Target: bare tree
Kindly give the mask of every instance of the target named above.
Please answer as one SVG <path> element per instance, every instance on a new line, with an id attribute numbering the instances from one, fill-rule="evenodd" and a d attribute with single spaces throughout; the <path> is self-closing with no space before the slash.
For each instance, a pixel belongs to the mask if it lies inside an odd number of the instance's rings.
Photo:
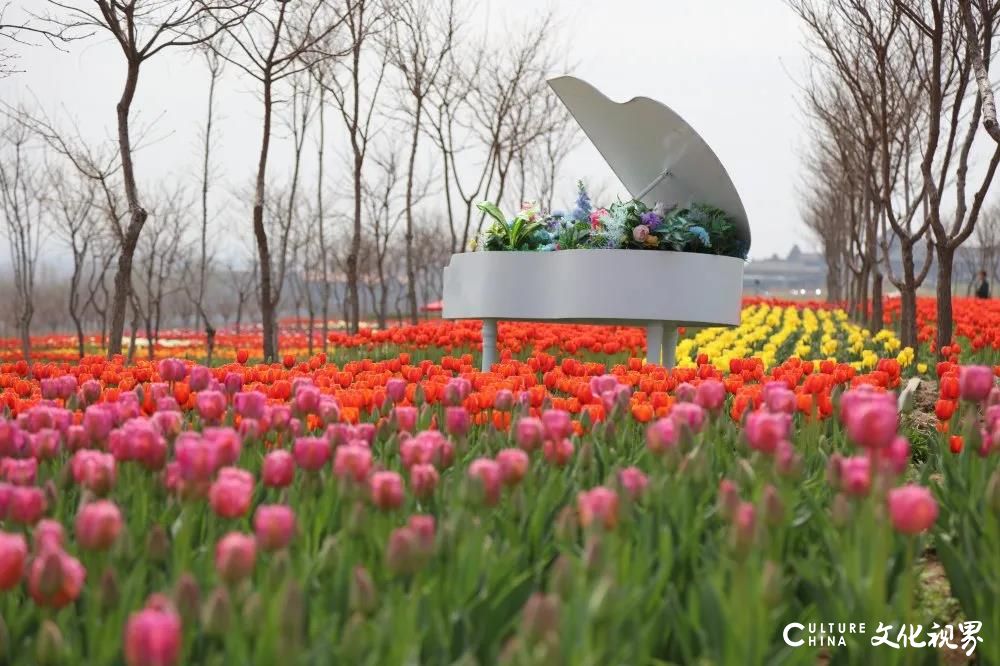
<path id="1" fill-rule="evenodd" d="M 44 185 L 41 181 L 42 174 L 39 168 L 31 163 L 27 155 L 30 133 L 21 125 L 11 122 L 0 136 L 3 157 L 0 161 L 0 200 L 5 222 L 3 229 L 8 243 L 15 288 L 15 305 L 23 358 L 31 366 L 31 324 L 34 313 L 34 287 L 40 247 L 44 196 Z"/>
<path id="2" fill-rule="evenodd" d="M 275 96 L 277 87 L 285 80 L 336 55 L 328 48 L 333 35 L 344 19 L 340 16 L 331 14 L 327 0 L 309 0 L 298 3 L 278 2 L 260 3 L 246 20 L 226 27 L 235 46 L 231 55 L 219 50 L 220 55 L 258 83 L 262 101 L 262 133 L 256 173 L 252 217 L 260 273 L 259 298 L 263 330 L 263 353 L 266 360 L 276 359 L 278 333 L 276 315 L 281 293 L 273 282 L 273 258 L 264 217 L 267 203 L 267 170 L 272 138 L 273 111 L 278 101 Z"/>
<path id="3" fill-rule="evenodd" d="M 974 94 L 969 89 L 973 76 L 973 52 L 978 48 L 966 39 L 960 7 L 950 0 L 928 0 L 916 6 L 901 0 L 894 0 L 894 5 L 911 21 L 913 28 L 912 52 L 917 64 L 920 83 L 927 92 L 926 107 L 928 126 L 920 150 L 922 154 L 921 171 L 926 199 L 926 211 L 934 237 L 937 266 L 937 328 L 936 345 L 938 350 L 951 343 L 953 331 L 952 275 L 955 251 L 973 232 L 1000 160 L 1000 143 L 995 143 L 988 164 L 978 174 L 970 171 L 978 129 L 983 117 L 983 96 L 977 88 Z M 980 45 L 984 54 L 991 54 L 998 20 L 994 12 L 980 28 Z M 946 199 L 944 193 L 951 183 L 954 191 Z M 949 208 L 949 213 L 942 213 L 946 204 Z"/>
<path id="4" fill-rule="evenodd" d="M 369 274 L 366 283 L 370 285 L 373 307 L 379 328 L 386 329 L 389 291 L 390 287 L 385 262 L 388 255 L 391 239 L 399 221 L 397 210 L 401 203 L 399 188 L 400 182 L 405 176 L 397 154 L 390 149 L 374 156 L 372 162 L 377 168 L 378 179 L 366 180 L 363 186 L 363 193 L 366 204 L 366 214 L 370 233 L 366 235 L 368 260 L 362 264 L 375 274 Z M 416 192 L 407 183 L 407 194 L 412 197 Z M 411 198 L 410 203 L 415 202 L 419 198 Z M 375 285 L 379 288 L 376 294 Z"/>
<path id="5" fill-rule="evenodd" d="M 43 44 L 63 51 L 67 43 L 88 35 L 77 31 L 68 26 L 49 26 L 30 13 L 19 17 L 12 16 L 12 0 L 0 2 L 0 78 L 19 72 L 14 66 L 18 55 L 7 48 L 12 44 L 27 47 L 35 47 Z"/>
<path id="6" fill-rule="evenodd" d="M 201 319 L 206 335 L 206 364 L 211 366 L 214 352 L 216 330 L 205 304 L 207 284 L 206 277 L 209 270 L 210 258 L 208 251 L 209 201 L 209 192 L 212 179 L 212 169 L 211 154 L 213 143 L 213 127 L 215 120 L 215 96 L 217 85 L 223 69 L 223 61 L 214 49 L 207 48 L 203 51 L 209 75 L 209 80 L 205 126 L 203 132 L 203 150 L 201 196 L 201 214 L 200 259 L 198 266 L 197 293 L 192 301 Z"/>
<path id="7" fill-rule="evenodd" d="M 78 353 L 81 359 L 85 354 L 85 338 L 83 322 L 87 309 L 81 289 L 88 258 L 100 234 L 100 213 L 98 209 L 97 184 L 92 180 L 81 179 L 80 187 L 76 187 L 63 171 L 50 168 L 48 180 L 51 193 L 46 202 L 49 212 L 48 218 L 50 230 L 71 250 L 73 262 L 68 291 L 68 312 L 77 336 Z"/>
<path id="8" fill-rule="evenodd" d="M 362 207 L 363 169 L 373 130 L 372 124 L 387 66 L 384 53 L 374 54 L 374 62 L 370 63 L 369 52 L 386 29 L 391 18 L 386 9 L 385 0 L 354 0 L 345 7 L 344 19 L 345 37 L 347 42 L 345 59 L 331 61 L 331 71 L 321 79 L 347 130 L 350 147 L 354 202 L 352 236 L 346 262 L 348 318 L 347 323 L 349 332 L 357 333 L 360 323 L 360 304 L 358 288 L 359 274 L 359 256 L 362 238 Z M 371 77 L 365 76 L 371 66 Z"/>
<path id="9" fill-rule="evenodd" d="M 391 36 L 388 42 L 388 55 L 401 76 L 403 88 L 410 98 L 406 109 L 410 133 L 410 143 L 406 177 L 406 189 L 404 209 L 406 223 L 405 238 L 405 256 L 408 311 L 411 323 L 417 323 L 418 311 L 416 281 L 416 268 L 413 249 L 414 235 L 414 185 L 420 136 L 424 131 L 424 115 L 430 95 L 451 53 L 460 26 L 456 14 L 455 0 L 448 0 L 442 10 L 428 0 L 405 0 L 394 6 Z"/>
<path id="10" fill-rule="evenodd" d="M 982 113 L 983 125 L 988 134 L 1000 144 L 1000 125 L 997 120 L 997 113 L 994 93 L 989 76 L 989 68 L 991 56 L 991 44 L 987 41 L 984 45 L 982 39 L 991 32 L 977 28 L 973 7 L 973 0 L 957 0 L 961 13 L 966 38 L 980 95 L 982 99 Z M 995 24 L 1000 10 L 1000 3 L 987 0 L 976 0 L 976 3 L 981 25 L 985 26 Z"/>
<path id="11" fill-rule="evenodd" d="M 126 71 L 123 91 L 116 107 L 117 137 L 124 192 L 129 218 L 120 238 L 121 247 L 115 279 L 107 353 L 109 357 L 121 353 L 128 296 L 132 278 L 132 264 L 139 238 L 148 215 L 139 192 L 135 167 L 133 137 L 130 127 L 130 113 L 137 89 L 142 65 L 167 49 L 191 47 L 209 42 L 223 31 L 241 24 L 248 12 L 264 0 L 95 0 L 85 4 L 48 0 L 49 4 L 62 12 L 48 18 L 48 23 L 61 29 L 96 30 L 109 33 L 120 48 Z M 218 22 L 206 28 L 208 17 L 215 17 Z"/>

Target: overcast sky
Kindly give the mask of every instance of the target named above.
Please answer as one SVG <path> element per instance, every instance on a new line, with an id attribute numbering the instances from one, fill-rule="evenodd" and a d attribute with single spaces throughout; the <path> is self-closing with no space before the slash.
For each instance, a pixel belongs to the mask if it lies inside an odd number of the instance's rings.
<path id="1" fill-rule="evenodd" d="M 753 235 L 751 259 L 786 253 L 795 242 L 809 248 L 815 245 L 799 214 L 800 155 L 807 144 L 806 121 L 798 105 L 799 87 L 807 72 L 801 25 L 782 0 L 556 0 L 551 3 L 560 18 L 556 30 L 568 36 L 567 60 L 577 64 L 568 73 L 588 81 L 617 102 L 644 95 L 662 101 L 684 117 L 705 139 L 725 165 L 745 205 Z M 0 95 L 7 102 L 36 99 L 48 113 L 65 121 L 73 119 L 90 140 L 110 140 L 114 133 L 114 110 L 124 75 L 119 52 L 104 34 L 70 46 L 68 54 L 41 48 L 21 51 L 19 66 L 27 72 L 0 81 Z M 178 51 L 145 64 L 136 101 L 140 123 L 153 124 L 151 144 L 138 155 L 137 169 L 144 187 L 173 178 L 196 178 L 199 129 L 203 120 L 207 76 L 200 60 Z M 229 191 L 241 190 L 252 177 L 259 137 L 259 108 L 250 83 L 231 71 L 222 85 L 217 103 L 221 113 L 221 131 L 215 159 Z M 502 32 L 504 26 L 522 25 L 538 13 L 539 0 L 506 0 L 477 3 L 466 30 Z M 561 201 L 571 202 L 575 179 L 621 187 L 595 149 L 584 143 L 562 169 Z M 240 213 L 224 232 L 244 246 L 243 237 L 250 237 L 248 216 Z M 346 199 L 337 204 L 346 210 L 352 203 Z"/>

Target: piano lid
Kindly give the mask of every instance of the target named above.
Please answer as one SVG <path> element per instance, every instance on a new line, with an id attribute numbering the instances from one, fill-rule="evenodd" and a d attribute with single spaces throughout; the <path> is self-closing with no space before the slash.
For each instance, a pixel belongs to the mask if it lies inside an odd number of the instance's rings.
<path id="1" fill-rule="evenodd" d="M 749 248 L 750 232 L 747 216 L 739 195 L 722 163 L 701 136 L 681 117 L 665 105 L 646 97 L 636 97 L 625 103 L 614 102 L 588 83 L 569 75 L 548 80 L 549 84 L 632 196 L 651 206 L 657 202 L 683 206 L 693 203 L 703 203 L 715 206 L 729 213 Z"/>

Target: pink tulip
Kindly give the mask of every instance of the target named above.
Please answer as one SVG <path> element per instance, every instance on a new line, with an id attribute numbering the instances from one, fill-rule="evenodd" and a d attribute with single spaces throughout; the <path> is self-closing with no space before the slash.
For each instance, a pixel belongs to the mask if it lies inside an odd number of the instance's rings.
<path id="1" fill-rule="evenodd" d="M 116 463 L 113 455 L 93 450 L 81 449 L 75 453 L 70 463 L 72 475 L 75 482 L 100 496 L 107 494 L 114 485 L 116 478 Z"/>
<path id="2" fill-rule="evenodd" d="M 369 483 L 372 502 L 379 508 L 385 510 L 395 509 L 402 505 L 404 497 L 404 490 L 403 481 L 398 473 L 389 471 L 382 471 L 372 474 Z"/>
<path id="3" fill-rule="evenodd" d="M 586 491 L 580 492 L 577 497 L 577 506 L 580 525 L 585 528 L 593 524 L 597 524 L 608 530 L 614 529 L 618 521 L 618 506 L 619 502 L 617 494 L 612 490 L 602 486 Z"/>
<path id="4" fill-rule="evenodd" d="M 735 517 L 737 509 L 740 505 L 740 501 L 739 491 L 735 483 L 728 479 L 724 479 L 720 482 L 718 503 L 720 515 L 724 518 L 731 520 Z"/>
<path id="5" fill-rule="evenodd" d="M 394 573 L 405 574 L 412 574 L 419 570 L 425 559 L 425 555 L 420 543 L 420 538 L 414 529 L 408 526 L 395 528 L 391 533 L 387 544 L 386 557 L 387 568 Z"/>
<path id="6" fill-rule="evenodd" d="M 242 447 L 241 438 L 235 429 L 227 427 L 205 427 L 202 432 L 202 437 L 214 447 L 219 465 L 235 465 L 241 455 Z"/>
<path id="7" fill-rule="evenodd" d="M 197 393 L 195 400 L 197 410 L 201 419 L 207 423 L 216 423 L 220 422 L 225 414 L 227 406 L 227 400 L 225 394 L 218 391 L 207 390 Z"/>
<path id="8" fill-rule="evenodd" d="M 161 379 L 167 382 L 178 382 L 183 380 L 187 372 L 185 365 L 182 360 L 172 358 L 160 360 L 158 368 Z"/>
<path id="9" fill-rule="evenodd" d="M 887 447 L 880 452 L 879 460 L 881 464 L 880 468 L 894 474 L 899 475 L 906 471 L 910 458 L 910 444 L 906 438 L 902 436 L 897 436 L 893 440 Z"/>
<path id="10" fill-rule="evenodd" d="M 318 387 L 310 384 L 303 384 L 297 388 L 293 397 L 293 404 L 295 412 L 301 415 L 314 414 L 318 412 L 321 399 L 321 393 Z"/>
<path id="11" fill-rule="evenodd" d="M 431 515 L 416 514 L 409 517 L 407 525 L 417 536 L 419 545 L 426 554 L 430 554 L 434 548 L 436 536 L 436 527 L 435 518 Z"/>
<path id="12" fill-rule="evenodd" d="M 267 414 L 271 429 L 277 432 L 283 432 L 290 429 L 293 420 L 291 408 L 287 405 L 281 404 L 276 404 L 269 407 Z"/>
<path id="13" fill-rule="evenodd" d="M 168 608 L 147 608 L 130 615 L 124 632 L 124 655 L 127 666 L 174 666 L 179 662 L 182 644 L 182 631 L 181 620 L 177 613 Z"/>
<path id="14" fill-rule="evenodd" d="M 110 406 L 106 403 L 88 406 L 84 413 L 82 424 L 89 437 L 90 441 L 94 444 L 100 446 L 107 438 L 114 426 L 114 415 Z"/>
<path id="15" fill-rule="evenodd" d="M 62 549 L 65 539 L 65 532 L 62 524 L 55 520 L 51 519 L 42 519 L 35 526 L 32 533 L 33 547 L 35 553 L 40 553 L 47 547 L 52 547 L 58 549 Z"/>
<path id="16" fill-rule="evenodd" d="M 519 447 L 525 451 L 530 452 L 540 447 L 544 441 L 545 433 L 545 427 L 540 419 L 533 417 L 523 417 L 518 420 L 515 429 L 515 439 Z"/>
<path id="17" fill-rule="evenodd" d="M 994 386 L 994 373 L 990 366 L 961 366 L 959 377 L 959 388 L 961 398 L 968 401 L 980 403 L 986 400 Z"/>
<path id="18" fill-rule="evenodd" d="M 566 410 L 551 409 L 543 411 L 541 419 L 544 426 L 546 437 L 551 440 L 558 440 L 570 437 L 573 433 L 571 415 Z"/>
<path id="19" fill-rule="evenodd" d="M 281 449 L 276 449 L 265 455 L 262 466 L 262 481 L 265 486 L 275 488 L 283 488 L 292 484 L 295 472 L 295 461 L 293 457 L 288 451 Z"/>
<path id="20" fill-rule="evenodd" d="M 677 425 L 686 425 L 692 432 L 697 433 L 701 431 L 704 425 L 705 419 L 705 410 L 697 404 L 692 402 L 678 402 L 673 405 L 669 413 L 669 417 L 678 423 Z"/>
<path id="21" fill-rule="evenodd" d="M 416 425 L 418 413 L 416 407 L 410 406 L 397 406 L 392 409 L 392 414 L 397 426 L 400 431 L 409 432 L 413 432 Z"/>
<path id="22" fill-rule="evenodd" d="M 755 539 L 757 521 L 755 508 L 752 503 L 744 501 L 737 506 L 733 517 L 732 533 L 734 546 L 739 550 L 745 550 L 751 546 Z"/>
<path id="23" fill-rule="evenodd" d="M 191 391 L 198 392 L 208 389 L 209 383 L 212 378 L 210 369 L 201 365 L 193 365 L 190 370 L 188 385 Z"/>
<path id="24" fill-rule="evenodd" d="M 679 435 L 677 423 L 674 419 L 667 417 L 657 420 L 649 425 L 646 430 L 646 439 L 647 447 L 651 453 L 658 454 L 662 454 L 674 449 L 677 445 L 679 440 Z"/>
<path id="25" fill-rule="evenodd" d="M 37 605 L 47 608 L 59 609 L 76 600 L 81 592 L 86 575 L 86 571 L 79 561 L 58 548 L 47 547 L 31 561 L 27 575 L 27 587 L 29 594 Z"/>
<path id="26" fill-rule="evenodd" d="M 178 411 L 166 410 L 164 411 L 158 411 L 152 415 L 151 422 L 160 435 L 169 438 L 174 438 L 181 432 L 183 425 L 183 415 Z"/>
<path id="27" fill-rule="evenodd" d="M 549 463 L 561 468 L 570 462 L 574 452 L 574 445 L 570 439 L 552 440 L 545 440 L 543 447 L 543 456 Z"/>
<path id="28" fill-rule="evenodd" d="M 340 420 L 341 408 L 340 404 L 335 398 L 325 395 L 321 397 L 317 410 L 317 413 L 321 421 L 325 424 L 335 423 Z"/>
<path id="29" fill-rule="evenodd" d="M 224 389 L 227 395 L 234 396 L 241 391 L 243 384 L 243 376 L 237 372 L 229 372 L 224 376 L 223 385 Z"/>
<path id="30" fill-rule="evenodd" d="M 927 488 L 911 484 L 891 489 L 888 494 L 888 505 L 891 522 L 896 530 L 904 534 L 915 535 L 930 529 L 938 517 L 938 506 L 931 492 Z"/>
<path id="31" fill-rule="evenodd" d="M 178 465 L 181 478 L 187 481 L 209 481 L 220 465 L 217 455 L 216 447 L 193 432 L 185 432 L 180 435 L 175 443 L 175 458 Z"/>
<path id="32" fill-rule="evenodd" d="M 220 577 L 226 582 L 232 584 L 238 582 L 251 575 L 255 566 L 256 554 L 256 543 L 254 537 L 238 532 L 230 532 L 220 539 L 217 543 L 215 551 L 215 568 Z"/>
<path id="33" fill-rule="evenodd" d="M 452 377 L 446 384 L 444 390 L 444 401 L 446 405 L 456 406 L 462 403 L 472 392 L 472 386 L 470 381 L 463 377 Z"/>
<path id="34" fill-rule="evenodd" d="M 468 477 L 476 483 L 481 490 L 484 503 L 490 506 L 494 505 L 499 501 L 502 482 L 502 473 L 500 465 L 495 461 L 488 458 L 478 458 L 471 463 L 467 472 Z"/>
<path id="35" fill-rule="evenodd" d="M 28 549 L 25 539 L 21 534 L 11 534 L 0 530 L 0 591 L 10 590 L 19 585 L 24 572 Z"/>
<path id="36" fill-rule="evenodd" d="M 38 522 L 46 508 L 46 502 L 43 490 L 37 487 L 24 487 L 14 486 L 10 494 L 10 500 L 7 509 L 7 516 L 12 522 L 27 525 L 32 525 Z"/>
<path id="37" fill-rule="evenodd" d="M 257 391 L 243 391 L 235 393 L 233 397 L 234 411 L 243 418 L 247 418 L 260 420 L 264 417 L 267 404 L 267 399 L 266 395 Z"/>
<path id="38" fill-rule="evenodd" d="M 337 448 L 334 455 L 333 470 L 335 475 L 342 479 L 348 479 L 360 484 L 365 482 L 371 472 L 373 459 L 371 451 L 366 445 L 351 443 Z"/>
<path id="39" fill-rule="evenodd" d="M 388 397 L 392 402 L 397 403 L 404 399 L 407 385 L 407 381 L 404 379 L 396 377 L 389 379 L 386 384 L 386 393 Z"/>
<path id="40" fill-rule="evenodd" d="M 679 403 L 689 403 L 694 401 L 697 395 L 697 390 L 695 386 L 687 382 L 682 382 L 675 387 L 674 392 L 675 399 Z"/>
<path id="41" fill-rule="evenodd" d="M 21 459 L 3 458 L 0 461 L 0 479 L 3 479 L 14 485 L 23 486 L 30 486 L 34 485 L 36 479 L 38 466 L 38 460 L 34 458 Z"/>
<path id="42" fill-rule="evenodd" d="M 619 384 L 618 378 L 612 374 L 605 374 L 598 376 L 593 376 L 590 380 L 590 389 L 593 396 L 599 396 L 608 391 L 613 391 Z"/>
<path id="43" fill-rule="evenodd" d="M 857 496 L 864 496 L 869 493 L 871 486 L 871 470 L 870 459 L 866 456 L 856 456 L 842 459 L 840 466 L 840 476 L 841 488 L 846 494 Z"/>
<path id="44" fill-rule="evenodd" d="M 87 550 L 106 550 L 112 546 L 120 533 L 122 528 L 122 518 L 120 510 L 113 502 L 106 500 L 100 500 L 83 506 L 76 517 L 75 526 L 75 537 L 81 547 Z"/>
<path id="45" fill-rule="evenodd" d="M 512 410 L 515 403 L 515 398 L 512 392 L 508 389 L 501 389 L 497 391 L 494 401 L 494 409 L 505 412 Z"/>
<path id="46" fill-rule="evenodd" d="M 783 382 L 773 381 L 765 384 L 763 392 L 764 403 L 767 411 L 774 413 L 778 413 L 793 414 L 796 408 L 796 397 L 793 391 L 789 390 L 788 386 Z"/>
<path id="47" fill-rule="evenodd" d="M 96 380 L 91 379 L 86 381 L 81 384 L 79 394 L 80 394 L 81 402 L 87 405 L 90 405 L 96 402 L 101 397 L 102 389 L 101 384 Z"/>
<path id="48" fill-rule="evenodd" d="M 469 431 L 471 424 L 471 418 L 468 411 L 464 407 L 456 406 L 446 407 L 445 414 L 445 426 L 448 433 L 455 437 L 460 438 L 464 437 Z"/>
<path id="49" fill-rule="evenodd" d="M 400 455 L 403 465 L 408 468 L 416 464 L 422 464 L 433 463 L 437 457 L 438 451 L 445 438 L 439 431 L 423 431 L 406 439 L 400 443 Z"/>
<path id="50" fill-rule="evenodd" d="M 619 471 L 618 476 L 619 483 L 631 500 L 637 500 L 644 494 L 648 485 L 648 477 L 639 469 L 635 467 L 629 467 Z"/>
<path id="51" fill-rule="evenodd" d="M 896 436 L 898 428 L 898 414 L 895 404 L 880 400 L 859 404 L 852 407 L 847 417 L 846 428 L 848 436 L 854 443 L 869 449 L 881 449 L 889 445 Z"/>
<path id="52" fill-rule="evenodd" d="M 745 435 L 750 448 L 769 454 L 774 453 L 779 443 L 787 439 L 790 433 L 791 417 L 786 413 L 757 410 L 750 413 L 747 417 L 744 428 Z"/>
<path id="53" fill-rule="evenodd" d="M 439 480 L 439 474 L 436 468 L 432 464 L 418 463 L 409 467 L 410 486 L 415 496 L 421 499 L 427 499 L 432 495 L 438 484 Z"/>
<path id="54" fill-rule="evenodd" d="M 528 455 L 524 450 L 517 448 L 507 448 L 498 452 L 496 456 L 496 461 L 500 467 L 503 483 L 508 486 L 515 486 L 524 478 L 530 465 L 530 459 Z"/>
<path id="55" fill-rule="evenodd" d="M 719 380 L 711 379 L 705 379 L 698 385 L 695 398 L 695 403 L 707 410 L 714 412 L 720 410 L 725 403 L 726 397 L 726 391 L 725 384 Z"/>
<path id="56" fill-rule="evenodd" d="M 879 403 L 886 407 L 896 408 L 896 398 L 890 393 L 879 391 L 867 384 L 862 384 L 845 392 L 841 397 L 839 401 L 840 419 L 842 423 L 846 424 L 856 407 L 873 403 Z"/>
<path id="57" fill-rule="evenodd" d="M 323 437 L 300 437 L 295 439 L 293 447 L 293 453 L 296 463 L 303 469 L 316 472 L 324 467 L 330 459 L 331 449 L 329 442 Z"/>
<path id="58" fill-rule="evenodd" d="M 212 509 L 219 517 L 232 519 L 245 515 L 249 508 L 251 503 L 254 484 L 252 478 L 248 481 L 245 477 L 239 474 L 228 473 L 222 474 L 230 467 L 220 471 L 220 476 L 211 486 L 209 492 L 209 499 Z"/>
<path id="59" fill-rule="evenodd" d="M 294 511 L 288 506 L 277 504 L 273 505 L 262 505 L 257 508 L 254 517 L 254 526 L 257 543 L 264 551 L 275 551 L 285 548 L 290 542 L 294 534 L 296 521 Z"/>

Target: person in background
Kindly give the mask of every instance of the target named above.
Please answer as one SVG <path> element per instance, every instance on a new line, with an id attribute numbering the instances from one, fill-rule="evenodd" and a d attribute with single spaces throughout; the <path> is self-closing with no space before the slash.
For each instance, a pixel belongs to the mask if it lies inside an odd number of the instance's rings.
<path id="1" fill-rule="evenodd" d="M 985 271 L 979 271 L 979 282 L 975 294 L 977 298 L 986 299 L 990 298 L 990 286 L 987 280 L 987 275 Z"/>

